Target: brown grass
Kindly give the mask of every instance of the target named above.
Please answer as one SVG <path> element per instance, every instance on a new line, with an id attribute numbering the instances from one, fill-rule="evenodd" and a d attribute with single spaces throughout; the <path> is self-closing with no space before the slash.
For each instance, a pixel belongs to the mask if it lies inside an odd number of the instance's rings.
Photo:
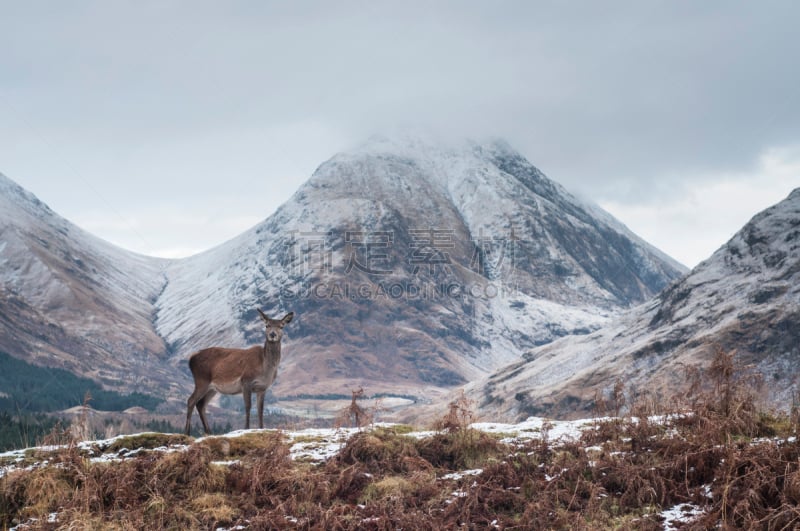
<path id="1" fill-rule="evenodd" d="M 626 407 L 638 415 L 597 422 L 576 442 L 549 441 L 546 428 L 541 439 L 511 444 L 470 428 L 471 410 L 465 397 L 454 402 L 433 436 L 417 439 L 400 430 L 378 428 L 355 433 L 335 457 L 322 464 L 292 462 L 288 438 L 280 432 L 253 432 L 238 438 L 211 437 L 174 452 L 146 451 L 119 462 L 93 462 L 73 445 L 38 456 L 48 462 L 30 470 L 16 470 L 0 479 L 0 530 L 24 522 L 32 529 L 211 529 L 241 525 L 254 529 L 487 529 L 661 529 L 660 510 L 685 503 L 704 510 L 686 529 L 792 529 L 800 526 L 800 444 L 787 438 L 797 432 L 797 415 L 766 415 L 755 406 L 756 386 L 742 374 L 733 356 L 723 353 L 692 398 L 696 410 L 659 421 L 645 417 L 653 401 L 623 400 L 622 389 L 615 389 L 610 408 Z M 116 451 L 133 446 L 133 440 L 153 449 L 159 442 L 186 443 L 183 439 L 160 441 L 142 436 L 124 441 Z M 451 473 L 478 468 L 469 474 Z M 46 521 L 55 512 L 57 522 Z"/>
<path id="2" fill-rule="evenodd" d="M 336 428 L 347 427 L 361 428 L 367 426 L 373 422 L 374 415 L 373 412 L 361 407 L 358 403 L 358 400 L 365 398 L 365 392 L 363 387 L 352 391 L 351 404 L 340 412 L 334 420 L 334 425 Z"/>

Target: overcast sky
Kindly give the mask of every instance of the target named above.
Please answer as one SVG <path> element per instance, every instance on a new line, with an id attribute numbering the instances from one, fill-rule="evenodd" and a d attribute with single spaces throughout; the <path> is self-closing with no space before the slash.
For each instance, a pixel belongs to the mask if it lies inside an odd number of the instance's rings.
<path id="1" fill-rule="evenodd" d="M 56 211 L 95 234 L 129 249 L 164 256 L 184 256 L 221 243 L 269 216 L 330 156 L 384 130 L 407 126 L 431 128 L 444 135 L 505 138 L 535 165 L 575 194 L 596 201 L 647 240 L 690 267 L 709 256 L 758 211 L 786 197 L 800 182 L 800 42 L 797 38 L 800 2 L 666 1 L 595 2 L 479 1 L 428 2 L 110 1 L 0 1 L 0 171 L 40 197 Z"/>

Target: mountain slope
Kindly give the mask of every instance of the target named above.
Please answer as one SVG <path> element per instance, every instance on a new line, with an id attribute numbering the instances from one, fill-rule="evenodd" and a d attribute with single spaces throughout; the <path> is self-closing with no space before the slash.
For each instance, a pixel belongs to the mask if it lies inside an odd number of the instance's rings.
<path id="1" fill-rule="evenodd" d="M 754 364 L 765 377 L 767 397 L 772 404 L 785 409 L 791 402 L 791 395 L 800 381 L 798 361 L 800 354 L 800 189 L 795 189 L 784 201 L 758 214 L 728 242 L 686 276 L 643 305 L 630 311 L 608 326 L 588 336 L 566 338 L 527 352 L 523 359 L 470 386 L 470 391 L 478 400 L 484 414 L 494 417 L 521 418 L 531 414 L 569 415 L 590 408 L 596 393 L 607 391 L 617 378 L 636 389 L 656 393 L 666 399 L 685 386 L 685 366 L 704 365 L 709 360 L 714 348 L 737 352 L 740 362 Z"/>
<path id="2" fill-rule="evenodd" d="M 0 350 L 38 364 L 65 368 L 76 373 L 94 378 L 109 386 L 127 391 L 136 390 L 138 385 L 154 387 L 170 380 L 168 368 L 162 362 L 166 352 L 165 345 L 152 326 L 154 310 L 152 304 L 162 289 L 162 260 L 145 257 L 119 249 L 85 232 L 57 215 L 39 200 L 4 176 L 0 175 Z"/>
<path id="3" fill-rule="evenodd" d="M 683 273 L 682 267 L 640 239 L 598 207 L 577 200 L 503 142 L 443 144 L 419 139 L 377 139 L 327 160 L 284 206 L 263 222 L 230 241 L 197 256 L 179 260 L 152 259 L 121 250 L 78 229 L 9 180 L 0 177 L 0 349 L 37 364 L 63 367 L 123 391 L 139 390 L 172 398 L 175 409 L 181 407 L 192 384 L 185 361 L 196 350 L 213 345 L 242 347 L 264 341 L 256 307 L 277 316 L 292 310 L 298 315 L 286 331 L 286 348 L 274 392 L 277 396 L 346 394 L 361 385 L 369 392 L 432 397 L 519 359 L 524 351 L 566 335 L 591 333 L 626 308 L 644 301 Z"/>
<path id="4" fill-rule="evenodd" d="M 277 395 L 345 393 L 360 385 L 370 390 L 419 395 L 425 389 L 443 389 L 464 383 L 516 359 L 526 349 L 567 334 L 589 333 L 622 309 L 645 300 L 682 273 L 682 267 L 634 236 L 617 222 L 571 196 L 504 143 L 442 145 L 411 139 L 374 139 L 359 148 L 339 155 L 322 164 L 307 183 L 271 217 L 236 239 L 200 255 L 173 263 L 166 269 L 170 281 L 158 301 L 157 330 L 169 344 L 176 364 L 196 349 L 211 343 L 239 345 L 262 340 L 255 307 L 276 315 L 292 310 L 299 316 L 287 330 L 287 351 L 275 390 Z"/>

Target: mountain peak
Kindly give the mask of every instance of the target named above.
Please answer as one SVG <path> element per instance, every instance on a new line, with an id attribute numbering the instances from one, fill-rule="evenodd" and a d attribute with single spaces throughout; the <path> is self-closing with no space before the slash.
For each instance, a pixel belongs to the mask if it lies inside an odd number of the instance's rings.
<path id="1" fill-rule="evenodd" d="M 396 196 L 403 188 L 412 194 L 416 190 L 427 190 L 427 186 L 420 186 L 419 180 L 436 187 L 455 201 L 468 195 L 480 194 L 495 197 L 499 194 L 511 198 L 533 193 L 541 198 L 554 203 L 580 217 L 585 217 L 584 212 L 598 207 L 586 205 L 546 176 L 506 141 L 497 137 L 481 141 L 466 138 L 458 139 L 431 134 L 402 131 L 388 135 L 376 135 L 354 148 L 337 154 L 318 168 L 314 177 L 325 182 L 325 186 L 341 186 L 354 190 L 369 187 L 379 194 L 387 188 Z M 416 181 L 402 183 L 398 189 L 397 179 Z M 349 176 L 357 176 L 356 183 Z"/>
<path id="2" fill-rule="evenodd" d="M 214 345 L 236 347 L 263 341 L 263 332 L 253 314 L 257 307 L 271 316 L 293 311 L 299 316 L 288 330 L 287 355 L 274 390 L 276 396 L 296 394 L 300 384 L 306 394 L 346 393 L 362 384 L 371 391 L 426 396 L 467 382 L 515 359 L 528 349 L 568 334 L 589 334 L 625 308 L 642 302 L 683 273 L 648 245 L 614 224 L 610 217 L 575 199 L 504 141 L 453 141 L 428 135 L 401 134 L 374 138 L 354 149 L 331 157 L 275 214 L 247 232 L 201 255 L 173 261 L 148 260 L 111 249 L 59 219 L 26 218 L 24 230 L 7 231 L 15 240 L 1 252 L 17 261 L 7 271 L 31 272 L 6 284 L 31 303 L 30 316 L 57 307 L 79 336 L 90 337 L 107 350 L 93 349 L 91 362 L 109 374 L 126 374 L 116 359 L 103 359 L 103 352 L 124 352 L 121 359 L 138 361 L 139 348 L 130 338 L 149 338 L 149 352 L 181 368 L 191 352 Z M 68 353 L 76 363 L 85 348 L 80 344 Z M 42 331 L 32 330 L 27 345 L 34 345 Z M 159 371 L 159 378 L 173 386 L 174 376 Z M 104 315 L 108 326 L 98 328 L 92 323 Z M 49 277 L 48 283 L 36 282 L 44 270 Z"/>
<path id="3" fill-rule="evenodd" d="M 509 156 L 523 158 L 508 142 L 500 138 L 492 138 L 481 140 L 469 138 L 456 138 L 442 135 L 438 135 L 428 131 L 414 131 L 404 130 L 388 134 L 376 134 L 351 149 L 338 154 L 343 157 L 374 156 L 385 156 L 400 157 L 420 162 L 440 159 L 452 159 L 456 158 L 480 160 L 488 160 L 498 156 Z"/>
<path id="4" fill-rule="evenodd" d="M 375 137 L 324 162 L 288 203 L 248 234 L 203 256 L 185 259 L 171 270 L 169 283 L 159 300 L 156 325 L 177 356 L 185 356 L 209 342 L 205 331 L 224 331 L 230 344 L 259 340 L 260 331 L 251 318 L 255 306 L 272 315 L 292 310 L 299 316 L 289 332 L 291 350 L 274 393 L 291 393 L 297 381 L 312 379 L 305 393 L 339 392 L 354 384 L 412 394 L 421 387 L 451 388 L 517 358 L 524 350 L 568 334 L 584 334 L 596 329 L 624 308 L 642 302 L 683 273 L 658 252 L 565 191 L 503 140 L 454 141 L 429 135 L 397 134 Z M 184 316 L 186 306 L 201 318 L 202 325 Z"/>

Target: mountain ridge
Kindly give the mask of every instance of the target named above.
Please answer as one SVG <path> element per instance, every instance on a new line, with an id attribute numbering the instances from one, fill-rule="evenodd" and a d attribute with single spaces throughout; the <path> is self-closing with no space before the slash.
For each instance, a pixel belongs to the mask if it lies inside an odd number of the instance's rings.
<path id="1" fill-rule="evenodd" d="M 0 350 L 42 365 L 54 365 L 97 380 L 107 385 L 122 385 L 131 390 L 140 384 L 151 385 L 162 380 L 168 369 L 163 365 L 164 351 L 163 342 L 151 329 L 152 314 L 145 301 L 156 297 L 162 281 L 159 273 L 163 261 L 120 249 L 88 233 L 62 218 L 34 196 L 6 177 L 0 176 L 0 318 Z M 160 373 L 156 380 L 150 379 L 153 372 Z M 143 369 L 142 364 L 152 365 L 148 370 Z M 119 357 L 120 350 L 128 355 Z M 139 355 L 146 361 L 136 360 Z"/>
<path id="2" fill-rule="evenodd" d="M 800 188 L 794 190 L 781 202 L 757 214 L 726 243 L 684 277 L 641 306 L 631 309 L 602 329 L 583 337 L 564 338 L 526 353 L 522 359 L 469 386 L 470 391 L 480 404 L 484 415 L 520 418 L 530 414 L 568 415 L 591 409 L 597 394 L 607 393 L 617 379 L 638 392 L 652 393 L 657 400 L 671 396 L 686 386 L 686 367 L 704 367 L 717 348 L 736 352 L 739 363 L 752 365 L 766 380 L 766 400 L 773 406 L 786 409 L 800 381 L 796 361 L 800 354 L 800 309 Z"/>
<path id="3" fill-rule="evenodd" d="M 639 301 L 659 287 L 648 290 L 640 280 L 611 292 L 593 282 L 591 276 L 582 273 L 577 259 L 565 252 L 563 257 L 575 270 L 574 279 L 563 273 L 559 288 L 534 280 L 532 270 L 548 259 L 549 248 L 539 244 L 539 257 L 525 256 L 529 263 L 512 272 L 508 266 L 483 275 L 469 267 L 476 250 L 475 234 L 483 228 L 493 235 L 510 232 L 517 208 L 510 199 L 523 192 L 517 178 L 499 170 L 483 153 L 475 154 L 474 145 L 454 151 L 437 147 L 379 142 L 333 157 L 321 165 L 288 203 L 234 244 L 206 253 L 202 260 L 215 260 L 213 256 L 253 256 L 253 252 L 240 253 L 242 247 L 261 250 L 261 261 L 240 261 L 238 268 L 199 265 L 193 268 L 197 279 L 184 281 L 189 290 L 210 274 L 242 279 L 237 294 L 226 294 L 234 307 L 237 299 L 274 301 L 269 309 L 274 313 L 295 309 L 299 317 L 305 314 L 321 320 L 331 315 L 352 317 L 360 326 L 376 312 L 392 315 L 403 330 L 395 340 L 420 343 L 436 357 L 449 357 L 429 334 L 413 338 L 405 337 L 408 330 L 425 331 L 425 323 L 396 304 L 370 305 L 362 301 L 317 301 L 329 308 L 321 310 L 306 299 L 294 301 L 301 309 L 291 308 L 280 298 L 286 286 L 298 287 L 290 293 L 302 292 L 303 285 L 318 286 L 332 277 L 355 286 L 380 286 L 372 275 L 356 269 L 346 272 L 346 260 L 353 257 L 356 242 L 346 242 L 349 231 L 393 238 L 391 242 L 382 241 L 385 260 L 378 266 L 395 266 L 387 275 L 377 277 L 380 282 L 416 281 L 427 287 L 445 276 L 441 270 L 428 275 L 431 264 L 421 264 L 422 272 L 416 277 L 409 263 L 414 259 L 415 227 L 441 228 L 451 259 L 446 265 L 460 285 L 487 285 L 493 279 L 503 282 L 509 274 L 517 274 L 519 297 L 513 303 L 545 312 L 553 322 L 555 309 L 573 308 L 584 316 L 569 330 L 522 330 L 524 322 L 509 333 L 540 334 L 529 341 L 545 342 L 571 331 L 588 331 L 598 326 L 597 307 L 602 304 L 602 321 L 633 293 Z M 516 313 L 494 301 L 464 301 L 444 300 L 417 309 L 439 313 L 464 315 L 482 312 L 513 321 Z M 455 339 L 466 352 L 491 349 L 489 336 L 474 332 L 475 328 L 493 326 L 487 320 L 466 323 L 450 320 L 445 327 L 455 332 Z M 466 359 L 453 358 L 443 366 L 434 363 L 434 374 L 453 375 L 454 364 L 473 364 L 479 373 L 497 364 L 492 355 L 509 360 L 515 355 L 497 346 L 495 354 L 477 353 Z M 302 233 L 317 236 L 326 253 L 336 262 L 321 270 L 306 267 L 315 250 L 295 248 L 309 242 L 302 241 Z M 558 218 L 557 210 L 549 201 L 537 200 L 537 208 L 545 209 L 552 220 Z M 363 341 L 350 337 L 345 342 L 352 341 L 380 349 L 381 338 L 371 337 Z M 184 350 L 192 339 L 175 330 L 174 341 Z M 239 331 L 229 331 L 256 340 L 258 331 L 245 326 Z M 302 345 L 298 348 L 315 350 L 328 364 L 338 363 L 312 345 Z M 288 331 L 292 339 L 311 336 L 310 329 Z M 376 366 L 364 373 L 376 378 L 381 363 L 371 360 Z M 390 321 L 383 319 L 384 335 L 398 336 L 396 331 L 387 329 Z M 235 310 L 244 322 L 250 303 Z M 499 180 L 509 188 L 504 195 L 494 190 Z M 324 341 L 331 346 L 337 342 L 332 333 Z M 604 236 L 592 236 L 598 248 Z M 212 330 L 227 329 L 221 321 Z M 579 306 L 591 302 L 591 312 Z M 552 265 L 549 277 L 558 279 Z M 592 227 L 584 223 L 582 228 L 587 234 Z M 261 269 L 264 278 L 254 283 Z M 453 384 L 466 380 L 452 377 Z M 358 383 L 369 384 L 369 377 Z M 549 320 L 546 314 L 538 322 Z"/>
<path id="4" fill-rule="evenodd" d="M 296 393 L 346 393 L 360 385 L 379 391 L 418 396 L 437 393 L 472 380 L 516 359 L 526 349 L 567 334 L 592 332 L 624 308 L 642 301 L 682 274 L 682 268 L 598 208 L 580 201 L 547 177 L 504 142 L 433 145 L 424 141 L 372 141 L 351 151 L 332 156 L 275 213 L 242 234 L 196 256 L 174 260 L 150 258 L 119 249 L 76 228 L 26 192 L 7 193 L 33 213 L 26 221 L 1 218 L 0 261 L 14 259 L 17 269 L 54 279 L 53 286 L 70 285 L 67 298 L 58 302 L 71 327 L 47 349 L 51 358 L 62 348 L 71 365 L 103 377 L 103 383 L 133 389 L 141 385 L 162 387 L 176 408 L 190 384 L 184 361 L 194 350 L 214 344 L 240 346 L 263 341 L 255 312 L 257 307 L 273 315 L 293 309 L 299 317 L 287 330 L 287 351 L 274 392 L 281 397 Z M 24 314 L 41 319 L 28 330 L 17 320 L 6 324 L 4 335 L 28 335 L 22 353 L 36 351 L 46 329 L 47 292 L 37 299 L 32 282 L 18 283 L 9 275 L 3 277 L 3 306 L 29 305 Z M 80 344 L 93 332 L 105 346 L 90 357 L 93 370 L 76 362 Z M 102 300 L 121 300 L 122 308 L 105 309 Z M 95 322 L 119 333 L 101 337 Z M 131 341 L 139 329 L 146 348 Z M 125 379 L 132 366 L 137 374 L 131 383 Z M 82 255 L 70 247 L 73 243 L 85 247 Z M 120 360 L 108 359 L 115 349 Z"/>

